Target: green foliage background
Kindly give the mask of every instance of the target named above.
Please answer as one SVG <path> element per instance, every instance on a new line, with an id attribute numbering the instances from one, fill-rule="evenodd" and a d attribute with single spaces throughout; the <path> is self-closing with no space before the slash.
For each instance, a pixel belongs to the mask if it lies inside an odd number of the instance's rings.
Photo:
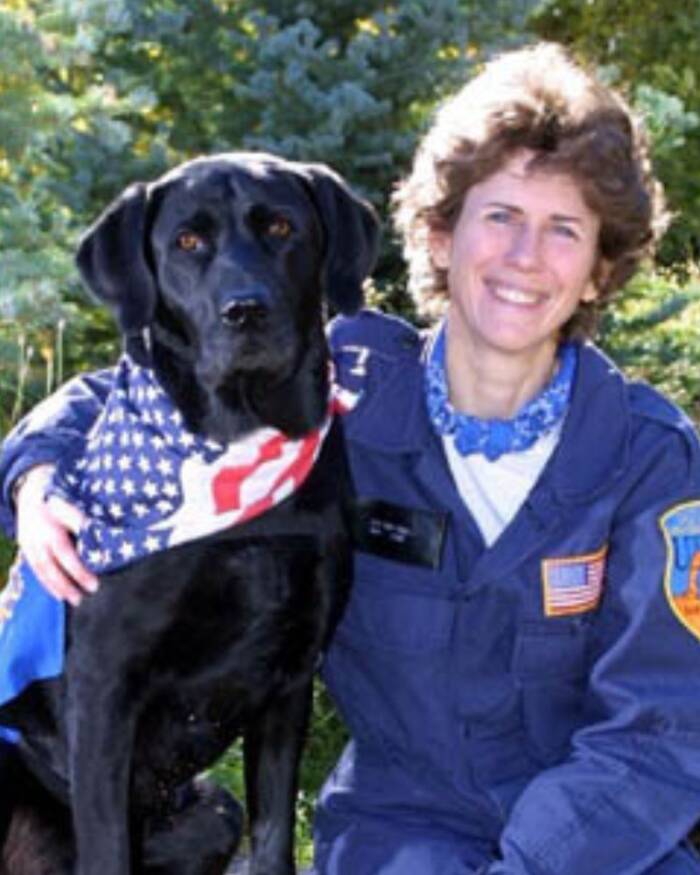
<path id="1" fill-rule="evenodd" d="M 560 39 L 624 90 L 647 121 L 654 141 L 656 162 L 676 217 L 655 264 L 633 282 L 603 326 L 602 342 L 628 371 L 660 386 L 697 419 L 700 415 L 700 287 L 697 270 L 700 239 L 700 5 L 672 0 L 404 0 L 391 3 L 371 0 L 0 0 L 0 436 L 31 406 L 72 373 L 114 361 L 119 346 L 109 316 L 94 306 L 78 283 L 71 256 L 80 232 L 129 181 L 150 178 L 184 158 L 217 150 L 264 149 L 295 158 L 331 163 L 374 203 L 386 222 L 385 242 L 376 275 L 372 302 L 410 316 L 400 253 L 387 220 L 387 201 L 393 185 L 407 169 L 417 138 L 439 100 L 469 76 L 494 52 L 538 38 Z M 309 856 L 308 827 L 315 790 L 337 753 L 344 732 L 320 689 L 315 692 L 314 732 L 305 760 L 299 808 L 303 859 Z M 241 789 L 240 751 L 235 747 L 216 771 L 223 780 Z M 0 566 L 8 561 L 11 547 L 0 543 Z"/>

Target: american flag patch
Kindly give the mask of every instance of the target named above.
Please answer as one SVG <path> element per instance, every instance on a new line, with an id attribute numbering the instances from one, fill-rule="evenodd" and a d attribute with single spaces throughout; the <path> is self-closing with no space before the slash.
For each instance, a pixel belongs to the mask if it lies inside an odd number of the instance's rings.
<path id="1" fill-rule="evenodd" d="M 546 616 L 561 616 L 580 613 L 594 609 L 598 605 L 602 593 L 607 545 L 596 552 L 573 557 L 546 559 L 542 561 L 542 576 L 544 608 Z"/>

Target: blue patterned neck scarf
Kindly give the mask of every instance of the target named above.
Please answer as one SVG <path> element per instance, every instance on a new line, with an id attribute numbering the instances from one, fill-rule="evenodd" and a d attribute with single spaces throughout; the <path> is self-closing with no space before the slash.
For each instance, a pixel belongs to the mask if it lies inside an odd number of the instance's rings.
<path id="1" fill-rule="evenodd" d="M 511 419 L 481 419 L 455 410 L 449 401 L 445 365 L 445 327 L 443 323 L 434 342 L 426 368 L 426 398 L 429 415 L 434 428 L 441 435 L 453 435 L 456 449 L 463 457 L 473 453 L 481 453 L 492 462 L 504 454 L 525 450 L 553 429 L 562 419 L 568 407 L 575 375 L 578 356 L 576 344 L 562 344 L 559 350 L 559 367 L 549 384 Z"/>

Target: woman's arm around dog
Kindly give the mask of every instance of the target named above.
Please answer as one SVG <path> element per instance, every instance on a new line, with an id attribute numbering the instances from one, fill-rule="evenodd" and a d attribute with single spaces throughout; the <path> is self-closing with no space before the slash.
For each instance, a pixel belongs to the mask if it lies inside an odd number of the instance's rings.
<path id="1" fill-rule="evenodd" d="M 40 404 L 10 432 L 3 443 L 0 459 L 0 524 L 9 536 L 15 538 L 22 552 L 46 588 L 56 597 L 77 605 L 84 593 L 94 591 L 98 581 L 81 563 L 75 551 L 71 534 L 76 533 L 83 520 L 77 509 L 57 498 L 45 501 L 45 489 L 55 463 L 63 454 L 74 452 L 77 443 L 82 444 L 89 429 L 101 410 L 112 381 L 112 370 L 106 370 L 72 380 L 57 393 Z"/>

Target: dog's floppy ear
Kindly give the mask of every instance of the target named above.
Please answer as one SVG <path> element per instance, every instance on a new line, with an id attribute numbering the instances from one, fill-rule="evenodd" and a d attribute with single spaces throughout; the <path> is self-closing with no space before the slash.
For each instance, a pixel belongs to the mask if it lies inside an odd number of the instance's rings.
<path id="1" fill-rule="evenodd" d="M 122 333 L 129 335 L 137 334 L 152 321 L 156 300 L 156 284 L 152 271 L 146 259 L 145 243 L 148 190 L 144 183 L 136 183 L 125 190 L 100 216 L 82 237 L 78 249 L 76 260 L 83 281 L 96 296 L 113 308 Z"/>
<path id="2" fill-rule="evenodd" d="M 350 314 L 358 310 L 363 301 L 363 283 L 375 265 L 379 243 L 379 222 L 375 212 L 370 204 L 356 195 L 338 175 L 325 165 L 319 164 L 305 165 L 305 174 L 310 181 L 312 193 L 326 230 L 326 246 L 324 284 L 329 301 L 340 312 Z"/>

